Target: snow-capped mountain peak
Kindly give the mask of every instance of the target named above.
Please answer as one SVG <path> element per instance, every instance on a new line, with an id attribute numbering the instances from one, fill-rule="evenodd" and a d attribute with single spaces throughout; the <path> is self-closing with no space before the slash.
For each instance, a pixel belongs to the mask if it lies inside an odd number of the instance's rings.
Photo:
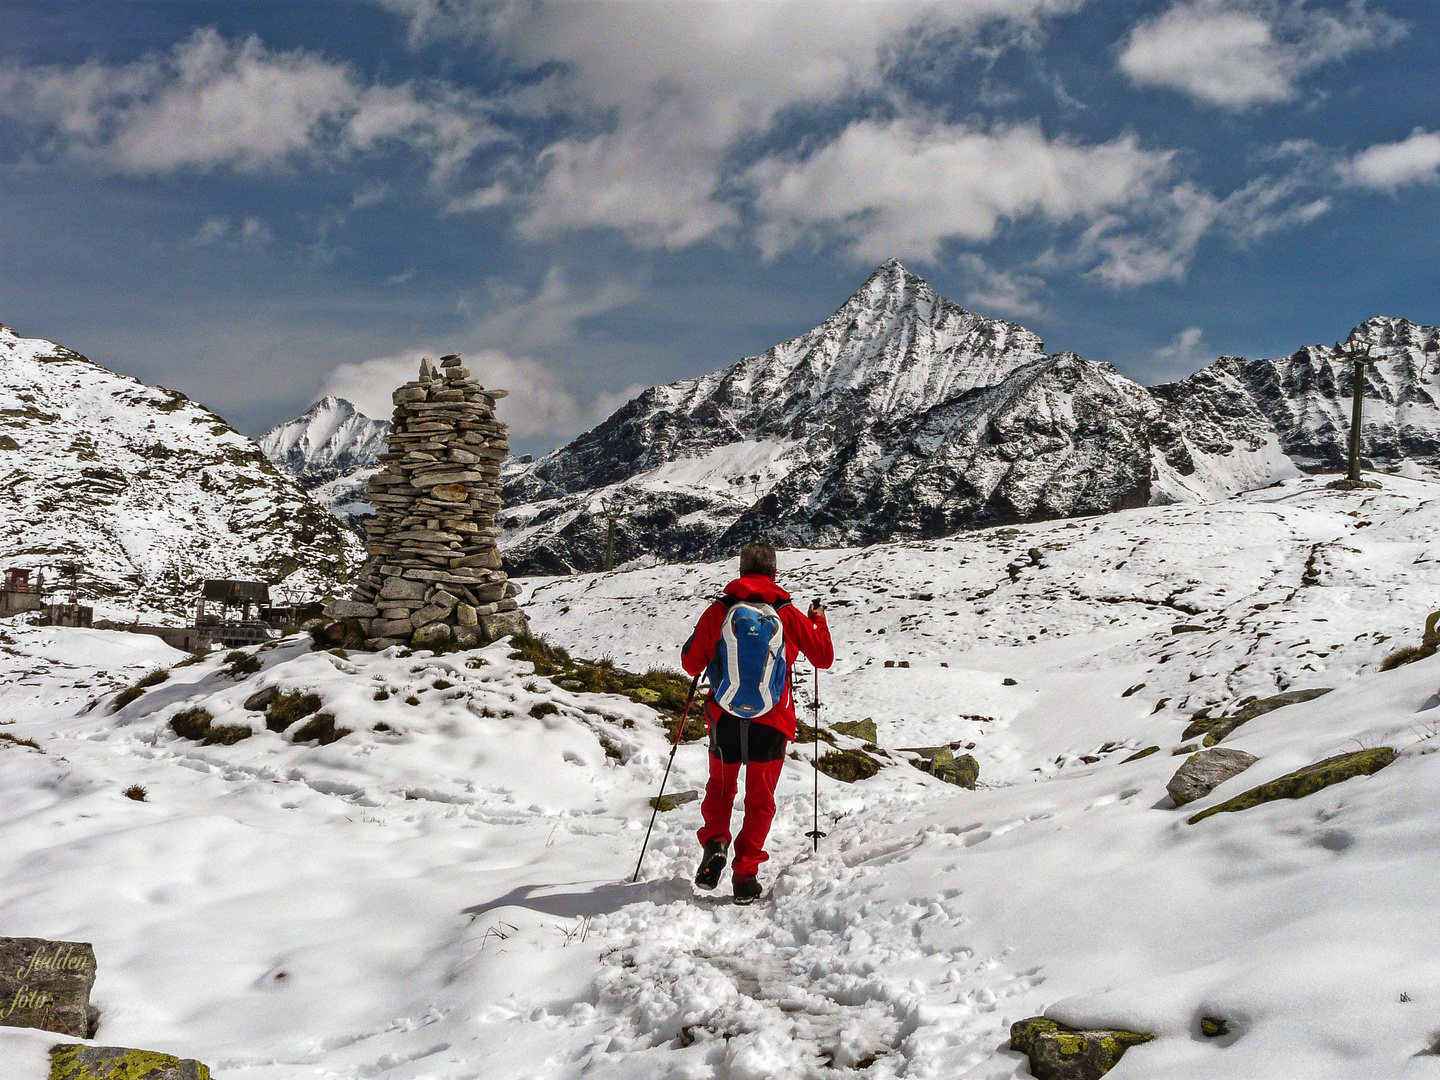
<path id="1" fill-rule="evenodd" d="M 364 416 L 349 400 L 326 395 L 300 416 L 273 428 L 258 443 L 270 461 L 296 477 L 307 487 L 314 487 L 375 464 L 376 456 L 384 451 L 389 424 Z"/>

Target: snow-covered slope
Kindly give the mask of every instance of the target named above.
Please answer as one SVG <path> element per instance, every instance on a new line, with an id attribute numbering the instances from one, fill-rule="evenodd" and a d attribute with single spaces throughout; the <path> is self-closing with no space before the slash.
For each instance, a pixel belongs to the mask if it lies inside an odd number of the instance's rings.
<path id="1" fill-rule="evenodd" d="M 49 569 L 70 561 L 81 564 L 81 595 L 123 607 L 179 612 L 205 577 L 230 577 L 283 582 L 281 594 L 301 599 L 324 595 L 344 583 L 360 549 L 351 535 L 290 478 L 276 470 L 255 445 L 212 412 L 177 393 L 110 372 L 69 349 L 0 327 L 0 564 Z"/>
<path id="2" fill-rule="evenodd" d="M 354 530 L 363 518 L 373 512 L 365 498 L 367 481 L 378 469 L 378 456 L 385 451 L 389 422 L 370 419 L 347 400 L 327 395 L 298 417 L 273 428 L 258 441 L 261 449 L 277 467 L 295 477 L 318 501 Z"/>
<path id="3" fill-rule="evenodd" d="M 838 663 L 820 679 L 822 724 L 873 717 L 882 748 L 973 742 L 981 788 L 963 792 L 898 762 L 851 786 L 820 777 L 820 852 L 812 853 L 810 746 L 784 765 L 763 903 L 745 909 L 693 891 L 695 804 L 660 815 L 638 885 L 629 882 L 669 747 L 646 706 L 557 686 L 498 645 L 462 654 L 329 655 L 296 638 L 255 652 L 261 671 L 231 676 L 219 657 L 180 669 L 119 712 L 86 702 L 179 655 L 119 633 L 15 628 L 0 653 L 0 733 L 35 739 L 44 753 L 0 739 L 0 900 L 8 931 L 95 943 L 101 1041 L 199 1057 L 223 1080 L 290 1080 L 301 1075 L 459 1080 L 1000 1079 L 1027 1075 L 1006 1044 L 1010 1022 L 1038 1013 L 1156 1033 L 1108 1074 L 1116 1080 L 1361 1079 L 1430 1076 L 1440 978 L 1440 931 L 1431 915 L 1440 881 L 1439 657 L 1380 674 L 1378 660 L 1417 638 L 1426 610 L 1440 606 L 1440 485 L 1389 477 L 1382 492 L 1333 493 L 1308 476 L 1215 504 L 1141 507 L 1094 519 L 986 529 L 939 540 L 781 554 L 781 576 L 800 599 L 828 598 Z M 632 668 L 671 663 L 701 606 L 734 571 L 730 562 L 528 582 L 532 623 L 580 655 L 611 655 Z M 1332 694 L 1256 718 L 1224 740 L 1260 761 L 1180 813 L 1164 795 L 1190 714 L 1252 694 L 1326 687 Z M 1306 797 L 1187 824 L 1188 815 L 1296 767 L 1362 746 L 1398 749 L 1393 766 Z M 268 685 L 314 692 L 349 735 L 325 747 L 270 730 L 243 702 Z M 172 734 L 169 718 L 196 705 L 255 734 L 232 746 L 201 746 Z M 0 1028 L 0 1055 L 16 1080 L 43 1080 L 52 1035 Z M 679 748 L 669 791 L 703 784 L 704 744 Z M 1200 1017 L 1225 1018 L 1230 1034 L 1206 1039 Z M 147 788 L 145 803 L 121 797 L 130 783 Z"/>

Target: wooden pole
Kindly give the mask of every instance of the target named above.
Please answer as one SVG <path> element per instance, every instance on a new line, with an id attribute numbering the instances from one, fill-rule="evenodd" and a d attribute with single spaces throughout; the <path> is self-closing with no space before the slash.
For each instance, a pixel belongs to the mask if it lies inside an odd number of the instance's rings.
<path id="1" fill-rule="evenodd" d="M 1358 483 L 1361 479 L 1361 442 L 1363 411 L 1364 375 L 1369 349 L 1367 345 L 1363 353 L 1351 347 L 1349 358 L 1353 361 L 1352 420 L 1349 441 L 1349 458 L 1347 480 Z"/>

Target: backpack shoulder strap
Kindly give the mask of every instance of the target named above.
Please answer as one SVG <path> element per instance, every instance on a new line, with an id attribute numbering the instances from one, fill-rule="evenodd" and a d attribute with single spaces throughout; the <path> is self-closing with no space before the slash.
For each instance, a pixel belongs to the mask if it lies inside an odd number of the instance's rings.
<path id="1" fill-rule="evenodd" d="M 755 597 L 739 597 L 728 594 L 724 594 L 714 602 L 721 604 L 728 611 L 741 602 L 754 601 Z M 792 605 L 792 599 L 786 598 L 777 601 L 770 605 L 777 613 L 785 607 Z"/>

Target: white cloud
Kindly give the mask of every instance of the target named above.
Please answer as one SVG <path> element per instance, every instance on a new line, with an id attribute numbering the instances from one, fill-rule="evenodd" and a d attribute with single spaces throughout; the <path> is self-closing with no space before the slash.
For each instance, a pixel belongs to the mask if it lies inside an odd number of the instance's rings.
<path id="1" fill-rule="evenodd" d="M 228 168 L 243 172 L 279 171 L 315 159 L 337 159 L 402 147 L 429 160 L 435 184 L 442 185 L 481 147 L 501 139 L 480 99 L 452 88 L 367 84 L 350 68 L 306 52 L 270 50 L 255 37 L 233 43 L 211 29 L 200 30 L 167 54 L 120 66 L 91 61 L 75 67 L 0 65 L 0 112 L 50 132 L 49 150 L 102 171 L 138 176 Z"/>
<path id="2" fill-rule="evenodd" d="M 727 190 L 735 147 L 770 131 L 781 112 L 796 106 L 825 106 L 866 95 L 888 95 L 887 74 L 915 54 L 971 48 L 983 32 L 1014 43 L 1032 38 L 1047 19 L 1079 10 L 1086 0 L 910 0 L 831 2 L 554 3 L 481 0 L 382 0 L 385 6 L 407 17 L 414 42 L 453 37 L 482 42 L 523 70 L 551 73 L 539 87 L 511 96 L 510 106 L 565 117 L 577 128 L 540 149 L 524 179 L 502 192 L 524 204 L 519 227 L 531 239 L 591 228 L 619 229 L 636 245 L 672 249 L 733 233 L 742 218 L 733 193 Z M 477 193 L 479 210 L 491 207 L 503 195 L 490 188 Z"/>
<path id="3" fill-rule="evenodd" d="M 649 388 L 648 384 L 634 383 L 618 392 L 602 391 L 597 395 L 590 409 L 590 414 L 594 423 L 602 422 L 624 405 Z"/>
<path id="4" fill-rule="evenodd" d="M 1159 361 L 1176 364 L 1188 364 L 1198 356 L 1201 350 L 1203 339 L 1203 330 L 1199 327 L 1188 327 L 1179 332 L 1169 344 L 1156 350 L 1154 356 Z"/>
<path id="5" fill-rule="evenodd" d="M 1299 93 L 1299 80 L 1309 72 L 1359 51 L 1388 47 L 1406 34 L 1405 24 L 1386 14 L 1368 10 L 1363 0 L 1351 0 L 1342 10 L 1308 9 L 1304 0 L 1184 0 L 1134 26 L 1118 58 L 1118 66 L 1136 86 L 1167 88 L 1183 92 L 1203 103 L 1234 111 L 1293 100 Z"/>
<path id="6" fill-rule="evenodd" d="M 639 294 L 639 282 L 606 280 L 589 287 L 575 285 L 559 267 L 550 269 L 535 290 L 526 290 L 497 279 L 488 283 L 483 295 L 466 300 L 460 311 L 469 325 L 452 338 L 391 356 L 337 366 L 325 380 L 323 392 L 351 399 L 367 416 L 388 417 L 391 411 L 390 396 L 394 388 L 415 377 L 420 357 L 460 351 L 474 376 L 487 386 L 508 389 L 510 395 L 500 402 L 499 413 L 517 438 L 541 435 L 566 438 L 601 420 L 646 387 L 637 383 L 617 393 L 602 390 L 589 405 L 583 404 L 550 362 L 532 353 L 572 347 L 584 321 L 628 303 Z"/>
<path id="7" fill-rule="evenodd" d="M 1070 256 L 1051 257 L 1050 264 L 1088 265 L 1090 274 L 1114 288 L 1135 288 L 1166 280 L 1183 281 L 1203 239 L 1213 233 L 1240 248 L 1278 231 L 1306 224 L 1327 212 L 1332 204 L 1327 198 L 1306 198 L 1307 180 L 1300 174 L 1284 177 L 1261 176 L 1222 198 L 1192 183 L 1182 183 L 1137 213 L 1138 221 L 1132 224 L 1117 216 L 1100 220 L 1086 230 Z"/>
<path id="8" fill-rule="evenodd" d="M 1417 129 L 1407 138 L 1399 142 L 1375 145 L 1359 153 L 1353 160 L 1341 168 L 1348 183 L 1385 192 L 1394 192 L 1402 186 L 1440 182 L 1440 133 Z"/>
<path id="9" fill-rule="evenodd" d="M 483 298 L 465 302 L 466 314 L 473 306 L 484 311 L 475 320 L 469 338 L 480 345 L 504 348 L 539 349 L 573 341 L 582 322 L 626 305 L 641 296 L 645 282 L 643 278 L 607 279 L 594 286 L 576 285 L 560 267 L 550 267 L 536 290 L 530 292 L 502 279 L 487 281 Z"/>
<path id="10" fill-rule="evenodd" d="M 1017 318 L 1034 318 L 1045 314 L 1045 309 L 1036 294 L 1045 288 L 1045 282 L 1039 277 L 1014 270 L 1002 271 L 992 266 L 981 257 L 971 252 L 960 256 L 958 261 L 966 283 L 965 303 L 978 312 L 990 316 L 999 315 Z"/>
<path id="11" fill-rule="evenodd" d="M 355 210 L 366 209 L 384 202 L 390 196 L 390 186 L 383 182 L 366 185 L 357 190 L 352 198 L 350 209 Z"/>
<path id="12" fill-rule="evenodd" d="M 485 386 L 510 391 L 497 407 L 499 418 L 510 426 L 511 434 L 517 438 L 535 435 L 567 435 L 579 430 L 580 408 L 559 374 L 541 361 L 530 357 L 516 357 L 494 349 L 464 352 L 466 366 Z M 440 350 L 409 349 L 400 355 L 338 365 L 326 378 L 322 392 L 346 398 L 368 416 L 388 419 L 392 411 L 391 394 L 396 387 L 416 378 L 421 357 L 451 350 L 448 346 Z"/>
<path id="13" fill-rule="evenodd" d="M 222 240 L 226 237 L 230 229 L 230 223 L 227 218 L 215 216 L 206 218 L 199 228 L 187 241 L 190 246 L 201 247 L 209 246 Z"/>
<path id="14" fill-rule="evenodd" d="M 206 247 L 222 243 L 231 248 L 238 246 L 247 251 L 257 251 L 269 245 L 274 239 L 272 230 L 264 220 L 253 216 L 246 217 L 238 227 L 233 227 L 230 219 L 222 216 L 212 216 L 206 218 L 197 231 L 185 241 L 191 247 Z"/>
<path id="15" fill-rule="evenodd" d="M 242 248 L 252 251 L 265 247 L 273 240 L 273 233 L 267 224 L 262 220 L 252 216 L 245 219 L 239 230 L 239 242 Z"/>
<path id="16" fill-rule="evenodd" d="M 876 260 L 892 255 L 933 261 L 945 239 L 981 242 L 992 239 L 1002 222 L 1032 217 L 1053 224 L 1089 221 L 1148 201 L 1171 169 L 1171 154 L 1143 149 L 1132 135 L 1090 146 L 1046 137 L 1036 124 L 997 126 L 986 132 L 963 124 L 866 120 L 852 123 L 837 138 L 805 157 L 771 156 L 749 170 L 757 209 L 764 220 L 760 233 L 762 250 L 770 256 L 811 239 L 840 238 L 859 259 Z"/>

